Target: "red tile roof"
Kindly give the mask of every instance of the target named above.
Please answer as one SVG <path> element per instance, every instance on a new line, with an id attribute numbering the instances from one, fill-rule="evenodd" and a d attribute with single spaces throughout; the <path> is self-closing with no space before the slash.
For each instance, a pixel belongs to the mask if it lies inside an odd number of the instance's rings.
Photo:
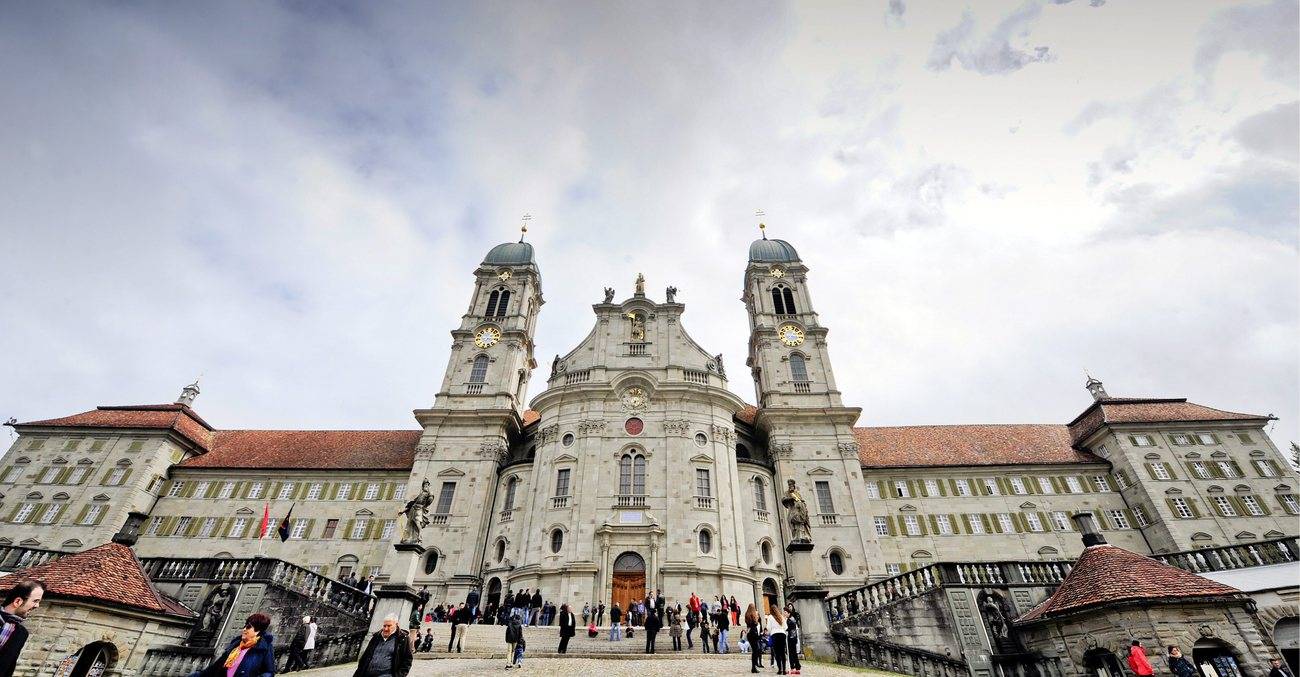
<path id="1" fill-rule="evenodd" d="M 522 419 L 523 426 L 526 427 L 540 420 L 540 414 L 534 410 L 528 409 L 523 412 Z"/>
<path id="2" fill-rule="evenodd" d="M 1077 444 L 1089 437 L 1105 424 L 1126 423 L 1168 423 L 1224 421 L 1268 421 L 1270 416 L 1225 411 L 1189 402 L 1185 399 L 1121 398 L 1108 398 L 1096 402 L 1069 424 L 1072 442 Z"/>
<path id="3" fill-rule="evenodd" d="M 231 430 L 216 432 L 209 452 L 184 461 L 181 465 L 189 468 L 310 469 L 364 469 L 409 470 L 413 465 L 415 448 L 422 434 L 419 430 L 403 431 Z"/>
<path id="4" fill-rule="evenodd" d="M 743 409 L 735 414 L 735 418 L 745 423 L 752 425 L 756 419 L 758 408 L 753 405 L 746 405 Z"/>
<path id="5" fill-rule="evenodd" d="M 1018 619 L 1017 623 L 1039 621 L 1072 612 L 1120 602 L 1147 600 L 1160 601 L 1195 598 L 1234 596 L 1242 594 L 1239 590 L 1112 545 L 1104 544 L 1086 548 L 1056 592 Z"/>
<path id="6" fill-rule="evenodd" d="M 853 428 L 859 447 L 859 458 L 864 467 L 917 467 L 1105 463 L 1095 455 L 1072 448 L 1068 429 L 1061 425 L 1027 424 L 1002 425 L 962 425 Z"/>
<path id="7" fill-rule="evenodd" d="M 145 611 L 189 618 L 195 616 L 194 612 L 159 592 L 147 576 L 130 548 L 116 543 L 110 543 L 74 554 L 68 555 L 38 566 L 19 571 L 0 579 L 0 590 L 8 590 L 19 580 L 26 578 L 38 579 L 48 584 L 47 593 L 50 597 L 97 601 Z"/>
<path id="8" fill-rule="evenodd" d="M 90 411 L 59 418 L 21 423 L 17 426 L 99 428 L 124 428 L 172 430 L 202 448 L 207 450 L 213 428 L 187 406 L 175 404 L 158 405 L 102 406 Z"/>

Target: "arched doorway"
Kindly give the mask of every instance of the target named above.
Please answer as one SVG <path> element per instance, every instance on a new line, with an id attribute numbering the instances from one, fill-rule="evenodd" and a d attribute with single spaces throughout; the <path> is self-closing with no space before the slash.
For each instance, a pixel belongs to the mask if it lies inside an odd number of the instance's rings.
<path id="1" fill-rule="evenodd" d="M 773 578 L 768 578 L 763 581 L 762 587 L 764 606 L 764 613 L 770 613 L 771 608 L 780 606 L 777 584 Z"/>
<path id="2" fill-rule="evenodd" d="M 625 552 L 616 558 L 613 567 L 612 602 L 616 602 L 625 612 L 629 607 L 629 603 L 645 598 L 646 568 L 644 560 L 639 554 L 633 552 Z"/>
<path id="3" fill-rule="evenodd" d="M 1274 643 L 1290 668 L 1293 675 L 1300 671 L 1300 618 L 1293 616 L 1280 619 L 1274 626 L 1272 636 Z"/>
<path id="4" fill-rule="evenodd" d="M 79 651 L 65 659 L 56 668 L 55 677 L 101 677 L 116 660 L 116 647 L 109 642 L 99 641 L 84 646 Z"/>
<path id="5" fill-rule="evenodd" d="M 1192 661 L 1201 671 L 1205 675 L 1216 674 L 1220 677 L 1243 677 L 1236 655 L 1231 646 L 1221 640 L 1209 638 L 1202 638 L 1194 644 L 1192 654 Z"/>
<path id="6" fill-rule="evenodd" d="M 1115 654 L 1108 650 L 1101 648 L 1093 648 L 1085 652 L 1083 656 L 1083 666 L 1089 674 L 1098 677 L 1125 677 L 1125 674 Z"/>
<path id="7" fill-rule="evenodd" d="M 501 595 L 501 589 L 502 585 L 499 578 L 493 576 L 489 582 L 487 592 L 487 606 L 494 608 L 499 607 Z"/>

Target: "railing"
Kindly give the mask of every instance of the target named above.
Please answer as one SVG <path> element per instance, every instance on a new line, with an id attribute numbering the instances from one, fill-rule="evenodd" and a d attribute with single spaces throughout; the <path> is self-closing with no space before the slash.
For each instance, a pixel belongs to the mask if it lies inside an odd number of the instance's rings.
<path id="1" fill-rule="evenodd" d="M 470 383 L 466 385 L 466 394 L 477 395 L 483 393 L 485 383 Z"/>
<path id="2" fill-rule="evenodd" d="M 556 496 L 551 498 L 551 508 L 564 508 L 568 507 L 570 497 L 566 495 L 564 496 Z"/>
<path id="3" fill-rule="evenodd" d="M 685 369 L 684 374 L 685 380 L 690 383 L 702 384 L 707 385 L 709 381 L 708 376 L 708 372 L 699 370 Z"/>
<path id="4" fill-rule="evenodd" d="M 212 647 L 163 646 L 149 649 L 139 673 L 143 677 L 182 677 L 205 667 L 216 658 L 216 649 Z M 309 667 L 321 667 L 355 662 L 368 635 L 368 631 L 360 631 L 344 635 L 319 637 L 315 649 L 307 652 Z M 289 654 L 289 643 L 274 646 L 278 672 L 282 672 L 287 665 Z"/>
<path id="5" fill-rule="evenodd" d="M 364 617 L 368 614 L 371 596 L 353 588 L 301 567 L 280 560 L 263 558 L 216 559 L 210 558 L 145 558 L 140 561 L 146 574 L 153 582 L 191 582 L 197 580 L 215 582 L 266 582 L 292 591 L 352 615 Z"/>
<path id="6" fill-rule="evenodd" d="M 794 381 L 793 384 L 794 392 L 797 394 L 809 394 L 811 391 L 811 383 L 807 381 Z"/>
<path id="7" fill-rule="evenodd" d="M 770 515 L 769 511 L 760 509 L 755 511 L 755 516 L 758 521 L 765 522 L 770 522 Z"/>
<path id="8" fill-rule="evenodd" d="M 1229 570 L 1288 563 L 1300 560 L 1300 537 L 1293 536 L 1272 540 L 1173 553 L 1152 556 L 1157 560 L 1178 568 L 1195 573 Z"/>
<path id="9" fill-rule="evenodd" d="M 995 655 L 991 657 L 995 677 L 1064 677 L 1064 673 L 1061 667 L 1059 658 L 1044 658 L 1037 652 L 1027 654 L 1005 655 Z"/>
<path id="10" fill-rule="evenodd" d="M 712 509 L 714 506 L 714 501 L 713 497 L 707 496 L 695 496 L 695 507 L 698 509 Z"/>
<path id="11" fill-rule="evenodd" d="M 642 343 L 631 343 L 627 344 L 628 352 L 628 356 L 645 356 L 648 354 L 647 349 L 648 343 L 640 342 Z"/>
<path id="12" fill-rule="evenodd" d="M 620 495 L 616 497 L 616 507 L 622 508 L 625 507 L 646 507 L 646 497 L 638 495 Z"/>
<path id="13" fill-rule="evenodd" d="M 52 561 L 70 553 L 58 551 L 33 548 L 21 546 L 0 546 L 0 572 L 11 572 L 36 566 Z"/>
<path id="14" fill-rule="evenodd" d="M 590 381 L 591 372 L 590 368 L 576 371 L 565 373 L 565 385 L 570 385 L 578 383 L 584 383 Z"/>
<path id="15" fill-rule="evenodd" d="M 513 509 L 508 509 L 500 511 L 500 522 L 506 522 L 511 521 L 513 513 Z"/>
<path id="16" fill-rule="evenodd" d="M 445 513 L 441 513 L 432 515 L 430 519 L 430 523 L 434 525 L 445 525 L 448 523 L 450 515 Z"/>
<path id="17" fill-rule="evenodd" d="M 822 525 L 837 525 L 838 521 L 838 517 L 837 514 L 821 514 L 820 516 Z"/>
<path id="18" fill-rule="evenodd" d="M 857 635 L 838 630 L 832 630 L 830 636 L 836 650 L 837 663 L 872 668 L 921 677 L 965 677 L 970 674 L 968 667 L 964 661 L 930 651 L 894 644 Z"/>

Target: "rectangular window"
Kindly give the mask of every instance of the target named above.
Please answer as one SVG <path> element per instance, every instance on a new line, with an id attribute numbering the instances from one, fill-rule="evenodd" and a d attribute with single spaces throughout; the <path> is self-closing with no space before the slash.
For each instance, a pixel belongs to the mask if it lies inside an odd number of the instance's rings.
<path id="1" fill-rule="evenodd" d="M 1082 493 L 1083 490 L 1078 477 L 1070 476 L 1065 478 L 1067 489 L 1069 493 Z"/>
<path id="2" fill-rule="evenodd" d="M 227 481 L 223 483 L 219 492 L 218 499 L 228 499 L 232 497 L 235 489 L 235 483 Z"/>
<path id="3" fill-rule="evenodd" d="M 188 529 L 192 521 L 192 517 L 184 516 L 178 519 L 175 526 L 170 535 L 174 537 L 177 536 L 183 536 Z"/>
<path id="4" fill-rule="evenodd" d="M 164 520 L 164 518 L 160 516 L 153 516 L 151 520 L 146 532 L 146 536 L 157 536 L 159 533 Z"/>
<path id="5" fill-rule="evenodd" d="M 1261 516 L 1265 514 L 1257 498 L 1252 495 L 1241 495 L 1239 498 L 1245 507 L 1247 513 L 1252 516 Z"/>
<path id="6" fill-rule="evenodd" d="M 905 515 L 903 518 L 907 535 L 912 536 L 916 536 L 920 535 L 919 521 L 916 515 Z"/>
<path id="7" fill-rule="evenodd" d="M 1300 502 L 1294 494 L 1278 494 L 1277 497 L 1280 503 L 1287 513 L 1294 515 L 1300 514 Z"/>
<path id="8" fill-rule="evenodd" d="M 13 519 L 13 523 L 21 524 L 26 523 L 36 508 L 35 504 L 28 503 L 24 503 L 15 515 Z"/>
<path id="9" fill-rule="evenodd" d="M 1261 477 L 1276 477 L 1278 474 L 1270 461 L 1262 459 L 1253 460 L 1253 463 Z"/>
<path id="10" fill-rule="evenodd" d="M 379 483 L 368 483 L 365 492 L 363 496 L 363 500 L 370 501 L 374 500 L 378 497 Z"/>
<path id="11" fill-rule="evenodd" d="M 983 481 L 985 489 L 986 495 L 999 495 L 1000 491 L 999 487 L 995 479 L 991 478 L 985 478 Z"/>
<path id="12" fill-rule="evenodd" d="M 185 485 L 184 481 L 174 481 L 170 487 L 167 496 L 170 497 L 179 497 Z"/>
<path id="13" fill-rule="evenodd" d="M 818 502 L 820 514 L 835 514 L 829 482 L 825 481 L 818 481 L 814 484 Z"/>
<path id="14" fill-rule="evenodd" d="M 396 520 L 392 519 L 386 519 L 382 524 L 380 539 L 386 541 L 391 539 L 395 530 Z"/>
<path id="15" fill-rule="evenodd" d="M 879 499 L 880 497 L 878 484 L 870 481 L 866 483 L 866 494 L 869 499 Z"/>
<path id="16" fill-rule="evenodd" d="M 972 495 L 968 480 L 964 479 L 957 479 L 955 482 L 958 496 L 965 497 Z"/>
<path id="17" fill-rule="evenodd" d="M 120 486 L 125 479 L 126 469 L 119 467 L 112 469 L 106 483 L 108 486 Z"/>
<path id="18" fill-rule="evenodd" d="M 570 488 L 570 479 L 571 469 L 565 468 L 557 469 L 555 492 L 555 496 L 568 496 Z M 760 487 L 756 494 L 756 498 L 763 504 L 756 506 L 758 510 L 765 510 L 765 496 Z"/>
<path id="19" fill-rule="evenodd" d="M 998 513 L 997 519 L 1001 533 L 1013 533 L 1015 530 L 1014 523 L 1011 515 L 1006 513 Z"/>
<path id="20" fill-rule="evenodd" d="M 1218 440 L 1211 434 L 1205 433 L 1198 433 L 1196 436 L 1198 442 L 1203 445 L 1214 445 L 1218 444 Z"/>
<path id="21" fill-rule="evenodd" d="M 308 518 L 299 518 L 294 520 L 290 534 L 290 539 L 301 539 L 305 538 L 309 522 Z"/>
<path id="22" fill-rule="evenodd" d="M 281 485 L 278 495 L 278 500 L 288 500 L 293 496 L 296 486 L 294 482 L 286 482 Z"/>
<path id="23" fill-rule="evenodd" d="M 1132 507 L 1132 511 L 1138 527 L 1140 528 L 1144 528 L 1150 525 L 1151 521 L 1142 504 L 1137 504 Z"/>
<path id="24" fill-rule="evenodd" d="M 753 482 L 755 505 L 755 509 L 761 511 L 767 511 L 767 506 L 766 485 L 761 479 L 756 477 Z M 567 492 L 567 474 L 565 479 Z M 567 469 L 564 471 L 567 473 Z"/>
<path id="25" fill-rule="evenodd" d="M 1017 495 L 1023 495 L 1027 494 L 1027 490 L 1023 478 L 1019 477 L 1011 477 L 1010 482 L 1013 493 Z"/>
<path id="26" fill-rule="evenodd" d="M 1046 494 L 1050 494 L 1055 493 L 1049 477 L 1038 477 L 1037 482 L 1041 493 Z"/>
<path id="27" fill-rule="evenodd" d="M 206 498 L 211 485 L 211 481 L 201 481 L 197 484 L 194 496 L 196 498 Z"/>
<path id="28" fill-rule="evenodd" d="M 1071 531 L 1071 526 L 1069 518 L 1066 512 L 1062 511 L 1053 511 L 1051 516 L 1055 529 L 1059 531 Z"/>
<path id="29" fill-rule="evenodd" d="M 1224 478 L 1234 478 L 1239 476 L 1235 468 L 1231 462 L 1227 461 L 1217 461 L 1216 465 Z"/>
<path id="30" fill-rule="evenodd" d="M 350 483 L 342 483 L 337 488 L 334 500 L 350 500 L 351 496 L 352 486 Z"/>
<path id="31" fill-rule="evenodd" d="M 253 482 L 248 489 L 247 495 L 249 499 L 259 499 L 262 497 L 265 486 L 264 482 Z"/>
<path id="32" fill-rule="evenodd" d="M 1183 446 L 1188 446 L 1194 444 L 1192 436 L 1184 433 L 1176 433 L 1171 435 L 1171 440 L 1174 445 Z"/>
<path id="33" fill-rule="evenodd" d="M 1122 510 L 1110 510 L 1108 513 L 1109 518 L 1113 527 L 1117 529 L 1126 529 L 1131 528 L 1126 515 L 1124 514 Z"/>
<path id="34" fill-rule="evenodd" d="M 1253 440 L 1249 434 L 1245 432 L 1237 432 L 1236 435 L 1240 443 L 1250 445 L 1248 444 L 1253 444 Z"/>
<path id="35" fill-rule="evenodd" d="M 62 509 L 62 504 L 51 504 L 46 506 L 42 512 L 38 521 L 39 524 L 46 525 L 53 524 L 57 519 Z"/>
<path id="36" fill-rule="evenodd" d="M 0 472 L 0 484 L 10 482 L 11 478 L 17 474 L 17 467 L 9 467 Z"/>
<path id="37" fill-rule="evenodd" d="M 353 523 L 352 529 L 349 538 L 354 539 L 363 539 L 369 526 L 369 519 L 356 519 Z"/>
<path id="38" fill-rule="evenodd" d="M 897 563 L 887 563 L 885 566 L 886 574 L 891 576 L 901 574 L 901 565 Z"/>
<path id="39" fill-rule="evenodd" d="M 103 504 L 92 504 L 79 522 L 82 525 L 93 525 L 99 517 L 103 511 Z"/>
<path id="40" fill-rule="evenodd" d="M 1103 458 L 1109 458 L 1109 452 L 1105 444 L 1102 444 L 1097 447 L 1096 451 L 1097 455 Z"/>
<path id="41" fill-rule="evenodd" d="M 889 527 L 888 518 L 880 516 L 876 516 L 873 520 L 875 529 L 877 535 L 885 536 L 889 536 Z"/>
<path id="42" fill-rule="evenodd" d="M 323 489 L 322 483 L 311 483 L 307 496 L 307 500 L 319 500 Z"/>
<path id="43" fill-rule="evenodd" d="M 984 534 L 985 530 L 983 522 L 979 515 L 965 515 L 965 520 L 970 534 Z"/>
<path id="44" fill-rule="evenodd" d="M 38 483 L 47 484 L 53 483 L 58 473 L 59 468 L 55 466 L 46 467 L 38 480 Z"/>
<path id="45" fill-rule="evenodd" d="M 928 497 L 936 497 L 940 495 L 938 481 L 935 479 L 924 479 L 925 495 Z"/>
<path id="46" fill-rule="evenodd" d="M 242 538 L 245 534 L 249 522 L 248 518 L 241 517 L 235 519 L 230 528 L 228 536 L 232 538 Z"/>
<path id="47" fill-rule="evenodd" d="M 339 519 L 327 519 L 321 538 L 324 539 L 331 539 L 335 536 L 339 522 Z"/>
<path id="48" fill-rule="evenodd" d="M 941 514 L 936 516 L 936 521 L 939 533 L 943 535 L 949 535 L 953 534 L 953 528 L 950 519 L 948 515 Z"/>
<path id="49" fill-rule="evenodd" d="M 441 486 L 435 512 L 439 514 L 445 515 L 450 513 L 456 487 L 456 482 L 443 482 Z"/>
<path id="50" fill-rule="evenodd" d="M 67 484 L 80 484 L 85 478 L 89 470 L 89 466 L 76 466 L 71 472 L 66 481 Z"/>
<path id="51" fill-rule="evenodd" d="M 896 497 L 903 498 L 910 498 L 910 490 L 906 481 L 900 480 L 894 482 Z"/>
<path id="52" fill-rule="evenodd" d="M 1228 517 L 1238 516 L 1236 510 L 1229 499 L 1224 496 L 1213 496 L 1211 499 L 1221 516 Z"/>
<path id="53" fill-rule="evenodd" d="M 1044 531 L 1044 526 L 1037 513 L 1032 512 L 1028 512 L 1023 514 L 1030 532 L 1040 532 Z"/>
<path id="54" fill-rule="evenodd" d="M 1211 475 L 1204 461 L 1193 461 L 1190 465 L 1192 472 L 1200 479 L 1209 479 Z"/>
<path id="55" fill-rule="evenodd" d="M 696 468 L 696 496 L 705 497 L 711 497 L 711 486 L 709 470 L 701 468 Z"/>
<path id="56" fill-rule="evenodd" d="M 1182 519 L 1190 519 L 1194 517 L 1194 514 L 1185 498 L 1172 498 L 1171 503 L 1177 516 Z"/>
<path id="57" fill-rule="evenodd" d="M 1092 479 L 1096 491 L 1103 492 L 1107 492 L 1111 490 L 1110 488 L 1108 479 L 1104 476 L 1094 476 Z"/>
<path id="58" fill-rule="evenodd" d="M 1170 480 L 1172 477 L 1163 463 L 1147 463 L 1148 467 L 1156 480 Z"/>
<path id="59" fill-rule="evenodd" d="M 1131 439 L 1134 445 L 1140 447 L 1148 447 L 1154 445 L 1152 438 L 1147 435 L 1132 435 Z"/>
<path id="60" fill-rule="evenodd" d="M 405 495 L 407 488 L 406 483 L 400 483 L 396 485 L 393 500 L 404 500 Z"/>
<path id="61" fill-rule="evenodd" d="M 215 517 L 208 517 L 202 521 L 199 532 L 198 537 L 202 538 L 206 538 L 211 536 L 215 528 L 217 520 Z"/>
<path id="62" fill-rule="evenodd" d="M 1117 486 L 1122 490 L 1128 488 L 1129 482 L 1126 476 L 1123 471 L 1119 471 L 1114 474 Z"/>

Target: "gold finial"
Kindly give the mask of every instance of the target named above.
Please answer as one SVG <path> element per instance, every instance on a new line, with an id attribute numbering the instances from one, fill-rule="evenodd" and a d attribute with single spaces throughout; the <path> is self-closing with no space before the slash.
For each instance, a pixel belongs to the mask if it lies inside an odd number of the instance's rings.
<path id="1" fill-rule="evenodd" d="M 755 213 L 756 218 L 760 219 L 759 227 L 762 235 L 762 239 L 766 240 L 765 225 L 761 220 L 766 216 L 763 210 L 757 210 Z"/>
<path id="2" fill-rule="evenodd" d="M 528 230 L 528 223 L 532 218 L 530 214 L 526 213 L 522 218 L 521 233 L 520 242 L 523 242 L 526 234 Z"/>

